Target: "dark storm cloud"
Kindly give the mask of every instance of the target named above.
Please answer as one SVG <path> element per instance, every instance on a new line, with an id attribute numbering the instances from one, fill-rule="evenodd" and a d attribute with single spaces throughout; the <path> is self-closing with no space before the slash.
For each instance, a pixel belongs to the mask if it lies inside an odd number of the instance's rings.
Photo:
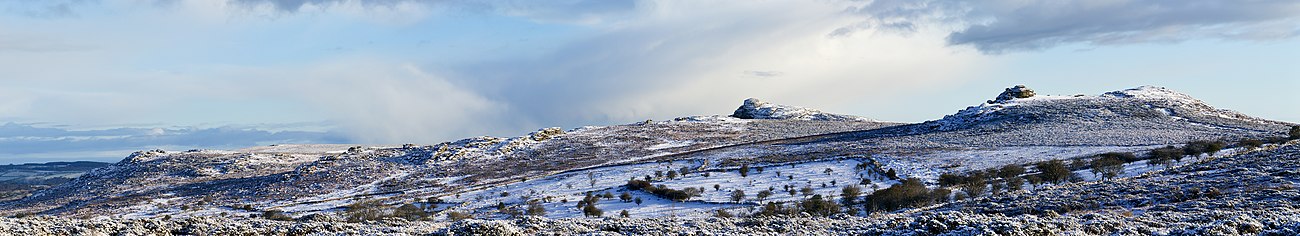
<path id="1" fill-rule="evenodd" d="M 912 1 L 896 0 L 876 0 L 847 11 L 865 18 L 861 23 L 836 30 L 832 35 L 843 35 L 866 29 L 906 32 L 913 31 L 919 25 L 932 24 L 955 28 L 947 37 L 949 45 L 970 45 L 983 52 L 993 54 L 1011 51 L 1039 50 L 1067 44 L 1083 44 L 1095 46 L 1142 43 L 1166 43 L 1200 39 L 1244 40 L 1261 41 L 1284 39 L 1300 35 L 1300 1 L 1284 0 L 1229 1 L 1213 0 L 1188 0 L 1176 1 L 1154 0 L 1066 0 L 1032 1 L 992 0 L 984 1 L 950 0 Z"/>

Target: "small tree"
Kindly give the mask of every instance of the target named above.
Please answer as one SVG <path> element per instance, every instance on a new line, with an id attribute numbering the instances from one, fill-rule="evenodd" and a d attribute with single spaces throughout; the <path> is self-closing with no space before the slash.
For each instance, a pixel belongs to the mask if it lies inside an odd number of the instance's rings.
<path id="1" fill-rule="evenodd" d="M 1193 141 L 1184 146 L 1184 154 L 1194 156 L 1202 154 L 1208 154 L 1213 155 L 1219 151 L 1227 145 L 1223 142 L 1219 141 L 1213 141 L 1199 140 L 1197 141 Z"/>
<path id="2" fill-rule="evenodd" d="M 800 202 L 800 205 L 803 211 L 813 215 L 829 216 L 840 212 L 840 206 L 831 201 L 826 200 L 819 194 L 811 196 L 813 197 Z"/>
<path id="3" fill-rule="evenodd" d="M 848 185 L 843 187 L 841 193 L 841 200 L 842 204 L 848 206 L 854 204 L 857 200 L 861 194 L 861 188 L 856 185 Z"/>
<path id="4" fill-rule="evenodd" d="M 1177 148 L 1172 146 L 1166 146 L 1168 147 L 1158 148 L 1151 151 L 1150 158 L 1148 162 L 1149 164 L 1158 165 L 1164 165 L 1168 167 L 1172 165 L 1172 161 L 1182 158 L 1183 152 Z"/>
<path id="5" fill-rule="evenodd" d="M 714 184 L 713 187 L 715 190 L 720 191 L 720 187 L 722 187 L 718 184 Z"/>
<path id="6" fill-rule="evenodd" d="M 721 209 L 716 209 L 713 216 L 716 218 L 730 218 L 735 216 L 731 213 L 725 210 Z"/>
<path id="7" fill-rule="evenodd" d="M 738 171 L 741 176 L 743 177 L 747 177 L 750 170 L 749 164 L 745 163 L 747 164 L 742 164 Z"/>
<path id="8" fill-rule="evenodd" d="M 372 220 L 377 220 L 385 216 L 382 203 L 376 200 L 366 200 L 354 203 L 347 206 L 346 213 L 348 222 L 360 222 Z"/>
<path id="9" fill-rule="evenodd" d="M 1237 146 L 1247 148 L 1257 148 L 1263 145 L 1264 141 L 1257 139 L 1243 139 L 1238 141 Z"/>
<path id="10" fill-rule="evenodd" d="M 613 199 L 615 197 L 612 193 L 608 192 L 605 192 L 602 196 L 603 198 L 608 199 Z"/>
<path id="11" fill-rule="evenodd" d="M 737 189 L 731 192 L 730 199 L 734 202 L 739 202 L 741 201 L 745 198 L 745 194 L 743 190 Z"/>
<path id="12" fill-rule="evenodd" d="M 828 175 L 831 175 L 833 173 L 833 169 L 829 168 L 826 168 L 823 172 Z"/>
<path id="13" fill-rule="evenodd" d="M 1017 177 L 1025 173 L 1025 168 L 1019 165 L 1015 164 L 1010 164 L 1002 166 L 998 171 L 997 177 L 1001 178 L 1006 179 Z"/>
<path id="14" fill-rule="evenodd" d="M 667 172 L 666 177 L 669 179 L 674 179 L 678 177 L 678 172 L 673 170 L 671 170 Z"/>
<path id="15" fill-rule="evenodd" d="M 772 196 L 773 192 L 770 190 L 765 190 L 758 192 L 756 195 L 756 199 L 759 201 L 763 201 L 767 198 L 771 196 Z"/>
<path id="16" fill-rule="evenodd" d="M 632 201 L 633 196 L 628 192 L 622 192 L 619 197 L 621 201 L 625 202 L 629 202 Z"/>
<path id="17" fill-rule="evenodd" d="M 1100 176 L 1106 179 L 1111 179 L 1116 177 L 1123 173 L 1123 167 L 1124 161 L 1116 157 L 1100 157 L 1095 159 L 1090 163 L 1094 176 Z"/>
<path id="18" fill-rule="evenodd" d="M 621 210 L 620 212 L 620 216 L 624 218 L 628 218 L 630 217 L 630 213 L 626 210 Z"/>
<path id="19" fill-rule="evenodd" d="M 1069 178 L 1072 172 L 1066 166 L 1063 161 L 1059 160 L 1050 160 L 1052 161 L 1040 162 L 1035 165 L 1039 172 L 1040 179 L 1045 182 L 1058 183 L 1062 183 L 1069 180 Z"/>
<path id="20" fill-rule="evenodd" d="M 638 197 L 637 197 L 635 198 L 634 198 L 633 202 L 638 205 L 638 206 L 642 204 L 643 202 L 642 198 Z"/>
<path id="21" fill-rule="evenodd" d="M 413 204 L 404 204 L 397 208 L 394 212 L 394 217 L 402 218 L 408 220 L 415 220 L 423 218 L 428 214 L 424 210 L 417 206 Z"/>
<path id="22" fill-rule="evenodd" d="M 458 221 L 473 218 L 472 214 L 464 212 L 453 211 L 449 211 L 447 215 L 448 219 L 452 220 L 453 221 Z"/>
<path id="23" fill-rule="evenodd" d="M 603 215 L 603 210 L 600 209 L 595 206 L 595 204 L 588 204 L 582 209 L 585 216 L 592 217 L 599 217 Z"/>
<path id="24" fill-rule="evenodd" d="M 806 197 L 814 194 L 814 189 L 809 186 L 805 186 L 799 190 L 800 192 L 801 193 Z"/>
<path id="25" fill-rule="evenodd" d="M 527 204 L 528 206 L 526 210 L 526 214 L 528 215 L 537 216 L 543 216 L 547 213 L 545 208 L 540 202 L 536 201 L 529 201 Z"/>
<path id="26" fill-rule="evenodd" d="M 980 196 L 987 190 L 989 185 L 986 177 L 984 173 L 980 172 L 971 173 L 960 186 L 966 192 L 968 196 L 972 197 L 976 197 Z"/>

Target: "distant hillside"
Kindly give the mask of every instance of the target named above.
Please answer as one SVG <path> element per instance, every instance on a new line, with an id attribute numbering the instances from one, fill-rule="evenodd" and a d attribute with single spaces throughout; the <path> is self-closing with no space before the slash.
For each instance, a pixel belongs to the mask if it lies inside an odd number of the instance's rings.
<path id="1" fill-rule="evenodd" d="M 62 184 L 80 176 L 90 170 L 111 165 L 110 163 L 83 161 L 75 162 L 55 162 L 0 165 L 0 201 L 11 200 L 24 196 L 31 191 L 47 188 L 51 186 Z"/>
<path id="2" fill-rule="evenodd" d="M 621 125 L 569 129 L 547 128 L 517 137 L 476 137 L 429 145 L 411 144 L 398 146 L 282 145 L 235 150 L 139 151 L 117 163 L 89 171 L 83 176 L 14 201 L 0 202 L 0 213 L 64 216 L 110 216 L 122 218 L 184 218 L 212 216 L 336 221 L 404 217 L 408 220 L 446 221 L 464 218 L 519 220 L 524 213 L 560 219 L 624 215 L 635 218 L 704 218 L 729 214 L 744 216 L 787 216 L 817 208 L 812 214 L 869 217 L 876 213 L 900 213 L 933 205 L 1023 191 L 1036 193 L 1075 183 L 1095 183 L 1104 179 L 1133 178 L 1171 168 L 1203 163 L 1282 144 L 1295 124 L 1258 118 L 1210 106 L 1190 96 L 1163 88 L 1147 86 L 1095 95 L 1052 96 L 1019 85 L 954 114 L 926 122 L 910 124 L 885 122 L 748 99 L 730 115 L 694 116 Z M 1012 214 L 1023 210 L 998 202 L 981 208 Z M 893 194 L 912 194 L 902 202 L 879 203 Z M 865 198 L 843 197 L 849 187 L 854 187 Z"/>

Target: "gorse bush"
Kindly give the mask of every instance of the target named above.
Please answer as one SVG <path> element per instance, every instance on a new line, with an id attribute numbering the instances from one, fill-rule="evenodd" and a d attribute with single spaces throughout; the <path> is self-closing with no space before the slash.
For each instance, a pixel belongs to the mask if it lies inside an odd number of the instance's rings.
<path id="1" fill-rule="evenodd" d="M 1035 164 L 1036 169 L 1040 172 L 1037 178 L 1043 182 L 1054 183 L 1062 183 L 1068 181 L 1070 178 L 1072 173 L 1062 160 L 1052 160 L 1051 161 L 1041 162 Z"/>
<path id="2" fill-rule="evenodd" d="M 659 186 L 653 186 L 650 182 L 641 180 L 629 180 L 626 185 L 629 190 L 643 190 L 660 197 L 674 201 L 685 201 L 692 197 L 698 196 L 702 191 L 690 188 L 683 190 L 677 190 L 668 188 L 661 185 Z"/>
<path id="3" fill-rule="evenodd" d="M 876 191 L 865 197 L 864 207 L 869 211 L 891 211 L 906 208 L 916 207 L 928 205 L 935 203 L 941 200 L 946 200 L 951 191 L 944 189 L 928 189 L 919 178 L 909 178 L 904 180 L 899 184 L 893 185 L 887 188 Z"/>
<path id="4" fill-rule="evenodd" d="M 1197 141 L 1193 141 L 1188 143 L 1183 149 L 1185 155 L 1190 155 L 1194 156 L 1202 154 L 1208 154 L 1212 155 L 1223 149 L 1226 145 L 1226 143 L 1219 141 L 1213 141 L 1199 140 Z"/>

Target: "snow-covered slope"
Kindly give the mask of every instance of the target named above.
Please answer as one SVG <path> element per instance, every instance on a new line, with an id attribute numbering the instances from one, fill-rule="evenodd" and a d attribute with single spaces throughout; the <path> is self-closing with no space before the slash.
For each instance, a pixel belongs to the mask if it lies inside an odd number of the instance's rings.
<path id="1" fill-rule="evenodd" d="M 1186 95 L 1156 87 L 1143 87 L 1092 96 L 1053 96 L 1036 94 L 1024 86 L 1006 90 L 996 99 L 939 119 L 915 124 L 876 122 L 858 117 L 823 113 L 815 110 L 747 100 L 732 116 L 696 116 L 623 125 L 570 129 L 548 128 L 518 137 L 478 137 L 430 145 L 411 144 L 388 147 L 356 147 L 332 145 L 286 145 L 229 151 L 139 152 L 114 165 L 91 172 L 71 182 L 39 192 L 20 200 L 0 203 L 0 213 L 31 212 L 61 216 L 186 217 L 221 215 L 250 216 L 266 210 L 282 210 L 295 217 L 339 214 L 343 206 L 363 200 L 377 200 L 394 207 L 432 197 L 441 199 L 436 219 L 444 219 L 446 211 L 467 212 L 479 218 L 508 218 L 497 206 L 519 207 L 530 201 L 539 201 L 551 218 L 573 218 L 583 216 L 574 205 L 588 193 L 629 194 L 643 199 L 642 203 L 606 199 L 599 203 L 608 216 L 625 209 L 635 217 L 708 216 L 716 208 L 742 212 L 762 202 L 800 200 L 808 196 L 791 190 L 808 189 L 809 194 L 836 195 L 842 185 L 863 184 L 869 192 L 899 183 L 885 173 L 892 169 L 900 178 L 919 177 L 932 182 L 940 173 L 963 172 L 1011 164 L 1022 165 L 1042 160 L 1075 159 L 1115 151 L 1143 154 L 1154 148 L 1200 140 L 1266 139 L 1282 136 L 1291 124 L 1255 118 L 1231 111 L 1216 109 Z M 651 179 L 656 184 L 675 189 L 702 188 L 700 195 L 682 203 L 624 187 L 629 179 Z M 748 194 L 743 201 L 732 201 L 729 194 L 738 189 Z M 753 195 L 767 189 L 776 194 L 760 201 Z M 754 170 L 740 175 L 742 165 Z"/>

